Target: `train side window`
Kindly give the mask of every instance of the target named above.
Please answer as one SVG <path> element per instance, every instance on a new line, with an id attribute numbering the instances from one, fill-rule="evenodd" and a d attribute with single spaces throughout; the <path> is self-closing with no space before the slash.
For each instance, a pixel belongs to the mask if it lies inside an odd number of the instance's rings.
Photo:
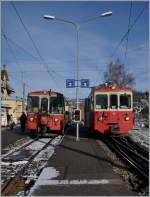
<path id="1" fill-rule="evenodd" d="M 48 112 L 48 98 L 45 98 L 45 97 L 41 99 L 41 112 L 44 113 Z"/>
<path id="2" fill-rule="evenodd" d="M 123 94 L 121 95 L 120 96 L 120 108 L 125 108 L 123 109 L 130 108 L 131 108 L 131 95 L 127 94 Z"/>
<path id="3" fill-rule="evenodd" d="M 100 95 L 96 95 L 96 108 L 99 109 L 107 109 L 108 107 L 108 98 L 107 94 L 98 94 Z"/>
<path id="4" fill-rule="evenodd" d="M 113 109 L 117 109 L 118 105 L 118 96 L 116 94 L 112 94 L 111 96 L 110 94 L 110 108 Z"/>
<path id="5" fill-rule="evenodd" d="M 90 108 L 92 110 L 94 106 L 94 103 L 93 96 L 91 96 L 90 105 L 91 105 Z"/>

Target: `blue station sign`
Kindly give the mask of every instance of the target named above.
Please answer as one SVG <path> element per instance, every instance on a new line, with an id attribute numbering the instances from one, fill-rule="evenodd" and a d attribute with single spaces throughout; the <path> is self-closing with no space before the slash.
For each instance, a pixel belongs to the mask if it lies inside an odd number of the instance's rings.
<path id="1" fill-rule="evenodd" d="M 89 79 L 81 79 L 80 82 L 81 82 L 81 86 L 79 87 L 84 88 L 89 88 Z"/>
<path id="2" fill-rule="evenodd" d="M 75 79 L 66 79 L 66 88 L 75 88 Z"/>

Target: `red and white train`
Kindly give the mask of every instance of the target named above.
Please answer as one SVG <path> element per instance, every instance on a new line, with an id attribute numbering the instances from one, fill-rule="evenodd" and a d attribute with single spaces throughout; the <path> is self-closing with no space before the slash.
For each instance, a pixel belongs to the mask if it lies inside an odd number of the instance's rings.
<path id="1" fill-rule="evenodd" d="M 65 110 L 65 99 L 63 95 L 63 94 L 57 92 L 47 91 L 34 91 L 36 92 L 32 92 L 28 93 L 27 104 L 27 125 L 26 123 L 27 129 L 29 129 L 32 135 L 33 134 L 37 134 L 39 133 L 44 134 L 48 132 L 48 131 L 52 131 L 56 133 L 61 132 L 63 131 L 67 123 L 66 115 Z"/>
<path id="2" fill-rule="evenodd" d="M 102 87 L 93 87 L 89 96 L 85 101 L 85 124 L 91 132 L 99 132 L 103 134 L 111 134 L 109 133 L 115 134 L 124 135 L 128 133 L 133 127 L 133 97 L 132 90 L 129 88 L 118 88 L 114 86 L 108 87 L 109 86 L 104 86 Z"/>

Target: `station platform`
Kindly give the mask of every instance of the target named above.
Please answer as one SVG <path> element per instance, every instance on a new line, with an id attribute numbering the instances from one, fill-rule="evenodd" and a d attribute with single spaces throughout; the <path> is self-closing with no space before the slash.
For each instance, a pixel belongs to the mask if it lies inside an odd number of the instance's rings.
<path id="1" fill-rule="evenodd" d="M 86 129 L 80 128 L 80 140 L 76 142 L 75 128 L 71 128 L 67 130 L 67 131 L 61 144 L 56 148 L 55 152 L 48 162 L 47 167 L 43 169 L 37 181 L 31 190 L 29 195 L 36 196 L 137 196 L 137 193 L 131 191 L 121 177 L 113 171 L 111 163 L 107 158 L 103 150 L 100 146 L 95 139 L 89 138 L 88 137 Z"/>

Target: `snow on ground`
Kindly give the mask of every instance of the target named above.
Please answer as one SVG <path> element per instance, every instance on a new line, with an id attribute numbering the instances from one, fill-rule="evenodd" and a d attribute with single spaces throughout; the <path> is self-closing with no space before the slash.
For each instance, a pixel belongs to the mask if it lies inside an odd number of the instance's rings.
<path id="1" fill-rule="evenodd" d="M 26 178 L 27 176 L 27 182 L 30 182 L 30 180 L 36 179 L 39 175 L 41 171 L 46 165 L 49 158 L 53 155 L 54 151 L 54 147 L 51 145 L 50 144 L 47 148 L 40 152 L 33 161 L 31 165 L 30 164 L 27 172 L 25 176 Z"/>
<path id="2" fill-rule="evenodd" d="M 5 159 L 1 164 L 2 183 L 6 180 L 10 179 L 10 177 L 14 177 L 16 173 L 20 171 L 28 161 L 31 156 L 37 152 L 37 151 L 42 149 L 45 144 L 51 140 L 50 138 L 41 138 L 21 150 L 17 151 L 17 150 L 31 141 L 33 140 L 29 140 L 29 141 L 24 143 L 20 146 L 16 147 L 3 156 L 2 154 L 2 158 L 6 157 L 5 158 Z M 29 180 L 34 179 L 36 179 L 39 175 L 43 167 L 45 167 L 46 164 L 49 158 L 53 155 L 54 151 L 54 146 L 58 145 L 60 144 L 62 140 L 62 136 L 57 136 L 59 137 L 54 138 L 54 141 L 51 146 L 51 144 L 45 149 L 40 152 L 33 161 L 31 165 L 29 165 L 27 175 L 26 173 L 26 178 L 27 176 Z"/>
<path id="3" fill-rule="evenodd" d="M 14 177 L 17 173 L 17 172 L 21 170 L 27 162 L 27 161 L 21 161 L 16 162 L 12 162 L 14 163 L 8 162 L 1 162 L 1 181 L 2 185 L 6 180 L 8 180 L 12 177 Z"/>
<path id="4" fill-rule="evenodd" d="M 48 146 L 48 147 L 40 152 L 34 160 L 36 161 L 45 160 L 47 161 L 53 154 L 54 152 L 54 147 L 51 145 Z"/>
<path id="5" fill-rule="evenodd" d="M 50 139 L 48 138 L 41 138 L 43 139 L 39 139 L 33 143 L 26 147 L 24 148 L 27 150 L 37 151 L 41 150 L 44 145 L 47 144 Z"/>
<path id="6" fill-rule="evenodd" d="M 37 183 L 42 180 L 46 180 L 44 179 L 49 180 L 58 176 L 59 174 L 59 172 L 53 167 L 47 167 L 43 169 L 42 173 L 41 173 L 37 182 Z"/>
<path id="7" fill-rule="evenodd" d="M 113 182 L 114 183 L 114 178 L 113 180 L 109 179 L 97 179 L 89 180 L 85 179 L 81 180 L 61 180 L 53 179 L 59 176 L 59 172 L 53 167 L 47 167 L 45 168 L 44 168 L 33 187 L 31 189 L 28 195 L 28 196 L 33 194 L 36 189 L 40 186 L 45 185 L 56 185 L 54 186 L 61 185 L 67 185 L 65 186 L 72 185 L 90 185 L 105 184 L 109 184 Z M 115 182 L 117 184 L 120 182 L 117 180 Z"/>
<path id="8" fill-rule="evenodd" d="M 59 145 L 62 141 L 64 137 L 65 136 L 60 135 L 58 136 L 53 140 L 51 144 L 54 146 L 55 146 Z"/>
<path id="9" fill-rule="evenodd" d="M 146 148 L 147 149 L 149 149 L 149 129 L 145 128 L 137 128 L 133 130 L 129 133 L 129 137 L 134 141 L 140 145 Z"/>
<path id="10" fill-rule="evenodd" d="M 33 140 L 30 139 L 27 139 L 27 141 L 20 144 L 16 142 L 15 145 L 13 147 L 11 147 L 11 150 L 9 146 L 5 148 L 3 150 L 9 151 L 7 153 L 4 154 L 2 154 L 1 159 L 2 159 L 13 152 L 19 150 L 22 147 L 25 146 L 27 144 L 33 141 Z M 15 147 L 14 147 L 15 146 Z"/>

